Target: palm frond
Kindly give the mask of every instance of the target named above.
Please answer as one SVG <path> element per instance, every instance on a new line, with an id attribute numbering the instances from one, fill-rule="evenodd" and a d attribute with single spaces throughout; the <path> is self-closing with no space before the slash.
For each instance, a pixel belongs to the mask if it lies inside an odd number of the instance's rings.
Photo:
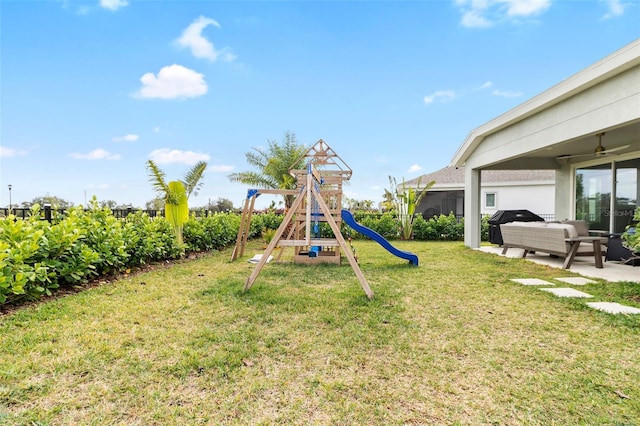
<path id="1" fill-rule="evenodd" d="M 155 191 L 165 199 L 169 191 L 168 185 L 165 180 L 166 175 L 163 171 L 159 169 L 155 162 L 152 160 L 148 160 L 146 164 L 148 172 L 149 181 L 152 185 Z"/>
<path id="2" fill-rule="evenodd" d="M 207 163 L 203 161 L 200 161 L 191 168 L 185 175 L 183 179 L 183 183 L 185 188 L 187 198 L 189 198 L 192 193 L 197 197 L 199 191 L 204 183 L 201 180 L 207 166 Z"/>

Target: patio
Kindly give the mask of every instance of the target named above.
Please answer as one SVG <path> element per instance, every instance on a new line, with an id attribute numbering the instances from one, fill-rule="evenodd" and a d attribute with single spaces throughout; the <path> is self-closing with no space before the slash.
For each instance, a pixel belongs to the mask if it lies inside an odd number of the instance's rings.
<path id="1" fill-rule="evenodd" d="M 640 267 L 634 267 L 629 265 L 625 265 L 615 261 L 606 261 L 603 268 L 596 268 L 594 262 L 593 256 L 590 257 L 576 257 L 570 268 L 566 271 L 579 274 L 586 277 L 602 279 L 611 282 L 623 281 L 640 282 Z M 562 270 L 563 260 L 565 259 L 552 257 L 545 253 L 529 253 L 525 259 L 540 264 L 545 265 Z M 502 256 L 502 247 L 494 245 L 482 246 L 475 250 Z M 514 258 L 518 258 L 522 256 L 522 249 L 510 248 L 505 257 Z"/>

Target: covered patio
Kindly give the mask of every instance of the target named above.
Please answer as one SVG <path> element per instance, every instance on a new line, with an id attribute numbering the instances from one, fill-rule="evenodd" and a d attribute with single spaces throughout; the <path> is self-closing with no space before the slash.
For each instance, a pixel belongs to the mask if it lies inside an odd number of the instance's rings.
<path id="1" fill-rule="evenodd" d="M 563 259 L 556 257 L 552 257 L 544 253 L 532 253 L 527 255 L 526 260 L 543 265 L 558 269 L 558 273 L 562 274 L 570 272 L 579 274 L 585 277 L 601 279 L 611 282 L 625 281 L 636 282 L 640 282 L 640 268 L 636 268 L 616 262 L 605 262 L 604 268 L 594 268 L 593 257 L 577 257 L 573 263 L 570 269 L 562 269 Z M 476 249 L 486 253 L 513 258 L 520 258 L 522 253 L 522 249 L 510 249 L 506 255 L 502 255 L 502 248 L 495 246 L 489 246 L 485 245 Z"/>
<path id="2" fill-rule="evenodd" d="M 555 219 L 583 219 L 594 229 L 604 230 L 610 233 L 621 233 L 631 221 L 640 196 L 640 65 L 640 38 L 585 69 L 470 132 L 452 159 L 451 166 L 465 168 L 465 246 L 480 248 L 481 194 L 481 170 L 554 170 L 556 176 L 555 199 Z M 637 268 L 621 265 L 631 274 L 640 275 Z M 611 264 L 606 264 L 604 270 L 611 269 Z"/>

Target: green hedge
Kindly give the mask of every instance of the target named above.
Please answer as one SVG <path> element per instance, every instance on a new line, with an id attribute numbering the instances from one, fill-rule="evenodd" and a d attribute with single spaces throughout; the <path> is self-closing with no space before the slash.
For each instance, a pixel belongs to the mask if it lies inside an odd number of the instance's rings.
<path id="1" fill-rule="evenodd" d="M 86 211 L 79 207 L 70 209 L 63 215 L 56 215 L 52 223 L 42 220 L 42 213 L 37 205 L 32 210 L 32 215 L 24 220 L 11 216 L 0 219 L 0 305 L 24 299 L 32 300 L 44 295 L 49 295 L 60 286 L 73 286 L 103 275 L 113 274 L 154 262 L 179 258 L 190 252 L 219 250 L 235 243 L 241 217 L 235 213 L 218 213 L 204 217 L 191 216 L 183 229 L 184 244 L 179 246 L 170 226 L 163 217 L 152 218 L 142 211 L 138 211 L 123 219 L 116 218 L 109 208 L 100 208 L 93 202 L 91 209 Z M 464 224 L 452 215 L 441 215 L 427 220 L 417 215 L 414 226 L 414 240 L 463 240 Z M 353 215 L 359 223 L 374 230 L 389 240 L 398 239 L 399 227 L 394 214 L 357 212 Z M 248 238 L 260 237 L 264 229 L 278 229 L 284 216 L 273 213 L 253 214 Z M 364 235 L 357 233 L 343 223 L 342 228 L 343 235 L 356 239 L 366 239 Z M 323 237 L 333 236 L 327 223 L 321 223 L 317 232 Z M 488 217 L 484 217 L 482 223 L 482 239 L 488 239 Z"/>
<path id="2" fill-rule="evenodd" d="M 179 245 L 169 225 L 163 217 L 151 218 L 145 213 L 138 211 L 123 219 L 116 218 L 108 208 L 99 208 L 95 202 L 87 212 L 80 207 L 71 208 L 63 215 L 56 215 L 52 223 L 42 220 L 42 213 L 37 205 L 32 209 L 31 216 L 23 220 L 11 215 L 0 220 L 0 304 L 9 303 L 25 299 L 32 300 L 44 295 L 49 295 L 60 286 L 72 286 L 100 276 L 117 273 L 149 263 L 178 258 L 190 252 L 217 250 L 235 243 L 241 217 L 233 213 L 219 213 L 203 218 L 191 217 L 184 227 L 184 245 Z M 280 223 L 273 215 L 254 215 L 250 231 L 251 239 L 259 235 L 263 227 Z"/>

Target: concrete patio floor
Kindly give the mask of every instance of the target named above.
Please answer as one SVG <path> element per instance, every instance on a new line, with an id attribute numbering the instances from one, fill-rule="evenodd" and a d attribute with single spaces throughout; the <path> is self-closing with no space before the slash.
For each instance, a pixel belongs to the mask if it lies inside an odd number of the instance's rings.
<path id="1" fill-rule="evenodd" d="M 594 259 L 592 255 L 591 257 L 576 257 L 570 268 L 567 271 L 579 274 L 586 277 L 597 278 L 611 282 L 622 281 L 627 281 L 640 282 L 640 266 L 635 267 L 617 262 L 611 261 L 604 262 L 604 267 L 600 269 L 595 267 Z M 548 254 L 540 253 L 526 255 L 526 260 L 560 269 L 562 270 L 563 259 L 550 257 Z M 489 246 L 482 246 L 475 250 L 497 255 L 502 256 L 502 247 L 493 245 Z M 522 249 L 510 248 L 505 256 L 511 258 L 518 258 L 522 256 Z"/>

